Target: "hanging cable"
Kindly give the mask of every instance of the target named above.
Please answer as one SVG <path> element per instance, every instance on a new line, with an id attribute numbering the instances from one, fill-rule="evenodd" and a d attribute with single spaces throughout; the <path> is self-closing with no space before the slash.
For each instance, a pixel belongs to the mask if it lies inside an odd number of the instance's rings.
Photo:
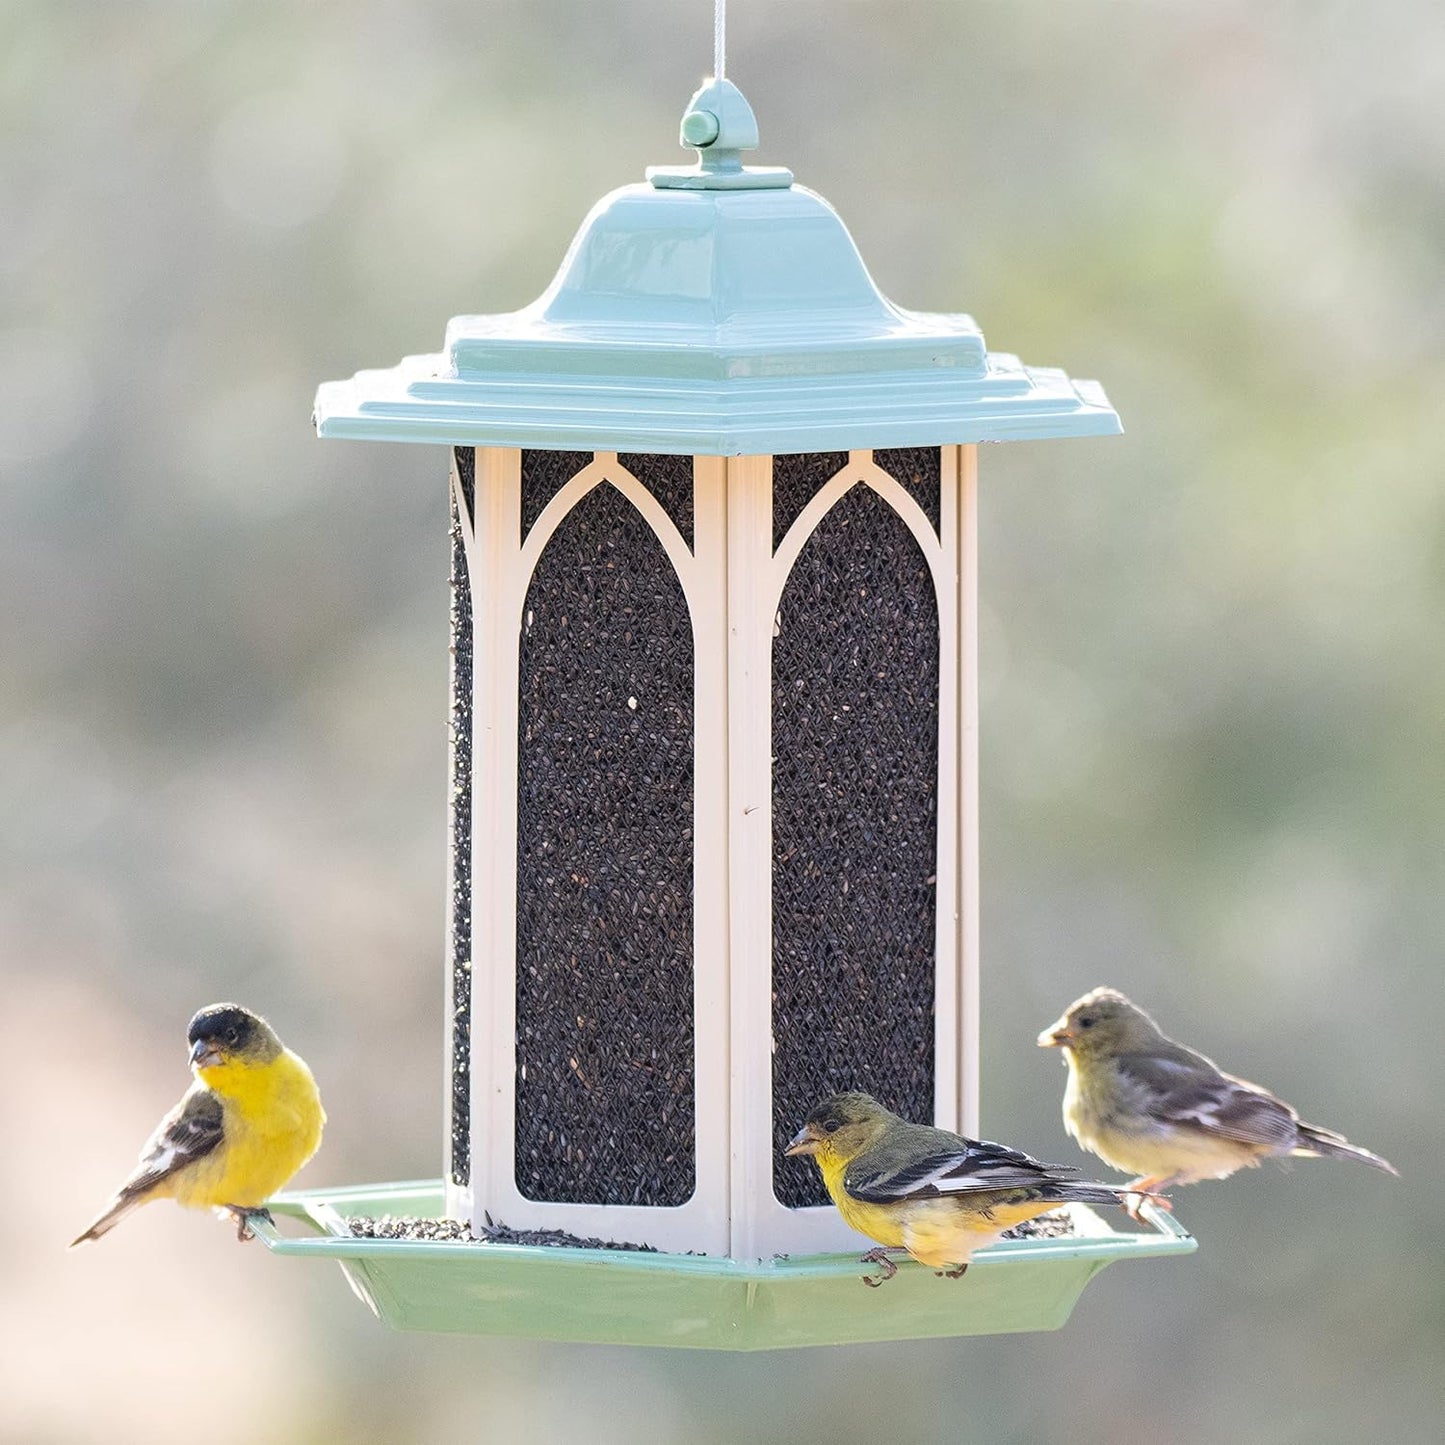
<path id="1" fill-rule="evenodd" d="M 725 76 L 726 44 L 726 0 L 714 0 L 714 78 L 721 81 Z"/>

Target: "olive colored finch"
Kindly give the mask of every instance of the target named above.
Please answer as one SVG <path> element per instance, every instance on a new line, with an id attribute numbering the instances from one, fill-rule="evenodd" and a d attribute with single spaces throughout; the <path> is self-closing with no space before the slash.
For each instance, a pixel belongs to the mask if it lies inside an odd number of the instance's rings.
<path id="1" fill-rule="evenodd" d="M 1073 1167 L 1049 1165 L 1000 1144 L 975 1140 L 936 1127 L 906 1122 L 863 1092 L 835 1094 L 815 1107 L 785 1152 L 813 1157 L 829 1194 L 847 1223 L 882 1246 L 862 1257 L 883 1267 L 881 1279 L 863 1278 L 873 1286 L 897 1272 L 886 1251 L 899 1246 L 919 1262 L 957 1277 L 964 1272 L 974 1251 L 998 1238 L 1007 1229 L 1070 1201 L 1092 1204 L 1123 1204 L 1123 1187 L 1072 1180 Z"/>
<path id="2" fill-rule="evenodd" d="M 1131 1192 L 1151 1192 L 1206 1179 L 1219 1179 L 1271 1157 L 1292 1155 L 1354 1159 L 1393 1174 L 1399 1172 L 1382 1157 L 1350 1143 L 1340 1134 L 1303 1122 L 1291 1106 L 1259 1086 L 1223 1072 L 1208 1058 L 1168 1038 L 1149 1015 L 1113 988 L 1098 988 L 1080 998 L 1037 1039 L 1041 1047 L 1061 1047 L 1070 1072 L 1062 1106 L 1065 1128 L 1081 1145 L 1113 1167 L 1137 1176 L 1128 1187 Z"/>

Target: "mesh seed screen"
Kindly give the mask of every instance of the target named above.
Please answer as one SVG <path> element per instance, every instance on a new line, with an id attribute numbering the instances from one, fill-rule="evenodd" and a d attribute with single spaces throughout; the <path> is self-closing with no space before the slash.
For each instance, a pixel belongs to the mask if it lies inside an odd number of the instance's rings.
<path id="1" fill-rule="evenodd" d="M 693 458 L 689 455 L 649 454 L 620 454 L 619 461 L 657 499 L 689 547 L 693 546 L 694 494 Z"/>
<path id="2" fill-rule="evenodd" d="M 775 552 L 793 523 L 820 488 L 847 464 L 847 452 L 828 452 L 779 456 L 774 459 L 773 480 L 773 545 Z"/>
<path id="3" fill-rule="evenodd" d="M 618 490 L 602 483 L 578 504 L 547 543 L 530 583 L 522 616 L 518 740 L 516 1183 L 524 1197 L 546 1201 L 671 1206 L 684 1203 L 694 1191 L 693 946 L 693 637 L 687 606 L 674 570 L 649 526 Z M 558 486 L 554 463 L 523 453 L 523 516 L 540 514 L 539 492 Z"/>
<path id="4" fill-rule="evenodd" d="M 809 1161 L 782 1158 L 781 1150 L 818 1100 L 839 1089 L 864 1088 L 907 1117 L 928 1121 L 933 1115 L 939 640 L 937 603 L 926 559 L 905 524 L 878 494 L 860 483 L 838 501 L 804 545 L 782 594 L 773 647 L 773 1079 L 774 1191 L 781 1204 L 794 1207 L 828 1202 Z M 834 457 L 776 457 L 775 496 L 794 516 L 803 492 L 826 482 Z"/>
<path id="5" fill-rule="evenodd" d="M 475 516 L 475 470 L 476 452 L 474 448 L 459 448 L 454 448 L 454 457 L 469 525 Z"/>
<path id="6" fill-rule="evenodd" d="M 522 453 L 521 538 L 524 542 L 545 507 L 569 480 L 594 459 L 594 453 L 575 451 L 560 452 L 529 450 Z"/>
<path id="7" fill-rule="evenodd" d="M 451 838 L 451 871 L 448 917 L 449 954 L 452 978 L 452 1076 L 450 1172 L 454 1184 L 468 1183 L 470 1157 L 470 1027 L 472 987 L 471 936 L 472 853 L 471 844 L 473 677 L 473 617 L 461 516 L 454 494 L 451 505 L 450 631 L 451 647 L 449 718 L 449 826 Z M 456 448 L 455 461 L 469 524 L 474 510 L 475 449 Z"/>
<path id="8" fill-rule="evenodd" d="M 936 535 L 941 531 L 941 450 L 937 447 L 912 447 L 874 450 L 873 461 L 903 486 L 927 517 Z"/>

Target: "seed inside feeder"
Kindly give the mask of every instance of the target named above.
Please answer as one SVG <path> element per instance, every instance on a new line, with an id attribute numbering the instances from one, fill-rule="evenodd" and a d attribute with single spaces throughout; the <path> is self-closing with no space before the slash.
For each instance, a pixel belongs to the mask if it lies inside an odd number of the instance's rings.
<path id="1" fill-rule="evenodd" d="M 476 1245 L 505 1244 L 581 1249 L 596 1249 L 656 1253 L 654 1246 L 574 1235 L 559 1229 L 537 1230 L 512 1229 L 504 1224 L 486 1224 L 480 1237 L 470 1234 L 467 1222 L 444 1218 L 382 1215 L 350 1217 L 346 1222 L 353 1237 L 371 1239 L 416 1240 Z M 1066 1210 L 1026 1220 L 1005 1232 L 1003 1239 L 1050 1238 L 1072 1237 L 1078 1233 L 1073 1217 Z"/>
<path id="2" fill-rule="evenodd" d="M 380 1217 L 356 1216 L 346 1221 L 353 1237 L 373 1239 L 418 1240 L 478 1245 L 505 1244 L 580 1249 L 599 1249 L 656 1253 L 650 1245 L 577 1236 L 562 1230 L 517 1230 L 500 1223 L 484 1225 L 480 1237 L 470 1233 L 466 1222 L 443 1218 L 385 1215 Z"/>

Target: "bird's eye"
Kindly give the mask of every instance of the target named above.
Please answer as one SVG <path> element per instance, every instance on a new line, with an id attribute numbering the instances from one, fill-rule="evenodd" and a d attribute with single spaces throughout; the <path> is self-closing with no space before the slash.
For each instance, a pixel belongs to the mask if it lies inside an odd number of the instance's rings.
<path id="1" fill-rule="evenodd" d="M 1078 1021 L 1081 1028 L 1091 1028 L 1096 1021 L 1094 1017 L 1083 1017 Z"/>
<path id="2" fill-rule="evenodd" d="M 825 1123 L 824 1128 L 825 1132 L 830 1135 L 834 1133 L 841 1127 L 839 1121 L 834 1120 Z"/>

